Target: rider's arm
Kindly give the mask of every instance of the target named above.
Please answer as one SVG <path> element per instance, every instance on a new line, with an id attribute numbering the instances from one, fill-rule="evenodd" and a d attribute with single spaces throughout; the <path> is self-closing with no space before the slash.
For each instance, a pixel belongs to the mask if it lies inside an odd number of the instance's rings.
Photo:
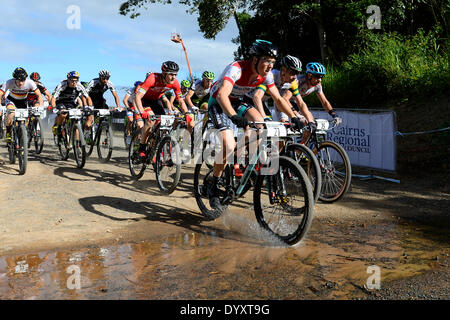
<path id="1" fill-rule="evenodd" d="M 309 110 L 306 104 L 302 99 L 300 94 L 294 96 L 301 114 L 307 119 L 308 123 L 314 121 L 314 118 L 312 114 Z M 289 100 L 292 96 L 292 92 L 289 90 L 285 90 L 287 91 L 283 94 L 283 98 L 287 101 L 291 108 L 292 110 L 292 106 Z"/>
<path id="2" fill-rule="evenodd" d="M 193 90 L 189 90 L 185 98 L 186 103 L 190 108 L 194 107 L 194 105 L 191 100 L 191 98 L 194 94 L 195 92 Z"/>
<path id="3" fill-rule="evenodd" d="M 227 115 L 227 116 L 231 117 L 237 114 L 235 110 L 233 109 L 229 96 L 231 93 L 233 88 L 233 84 L 231 82 L 227 81 L 223 81 L 222 85 L 221 86 L 218 90 L 218 91 L 216 99 L 224 111 Z"/>
<path id="4" fill-rule="evenodd" d="M 43 97 L 39 89 L 38 88 L 35 92 L 35 93 L 38 98 L 38 107 L 44 106 L 43 105 Z"/>
<path id="5" fill-rule="evenodd" d="M 163 95 L 162 100 L 165 105 L 166 105 L 167 109 L 168 109 L 173 112 L 173 108 L 169 100 L 166 96 Z"/>
<path id="6" fill-rule="evenodd" d="M 178 98 L 179 105 L 183 113 L 187 113 L 188 111 L 188 109 L 185 102 L 183 98 Z"/>
<path id="7" fill-rule="evenodd" d="M 116 105 L 116 108 L 119 109 L 120 107 L 120 101 L 118 96 L 116 92 L 117 91 L 112 91 L 112 93 L 114 97 Z"/>
<path id="8" fill-rule="evenodd" d="M 256 89 L 252 98 L 255 106 L 257 107 L 257 109 L 265 119 L 266 116 L 263 105 L 262 98 L 264 97 L 265 91 L 264 89 L 266 88 L 265 85 L 263 89 L 261 86 L 261 88 L 259 87 Z"/>
<path id="9" fill-rule="evenodd" d="M 144 109 L 142 105 L 142 100 L 141 100 L 144 96 L 146 94 L 142 93 L 144 92 L 138 91 L 135 95 L 134 101 L 137 108 L 137 110 L 139 113 L 143 113 L 144 111 Z"/>
<path id="10" fill-rule="evenodd" d="M 333 109 L 331 105 L 327 99 L 326 98 L 323 92 L 322 91 L 317 93 L 317 96 L 322 105 L 323 108 L 328 112 L 329 112 Z"/>
<path id="11" fill-rule="evenodd" d="M 123 102 L 126 108 L 129 109 L 130 109 L 130 107 L 128 103 L 128 98 L 131 96 L 127 93 L 123 99 Z"/>
<path id="12" fill-rule="evenodd" d="M 295 117 L 295 113 L 293 112 L 289 103 L 280 95 L 278 90 L 275 85 L 270 87 L 268 87 L 268 91 L 270 95 L 271 95 L 275 103 L 278 107 L 280 110 L 279 111 L 283 112 L 291 118 Z"/>
<path id="13" fill-rule="evenodd" d="M 46 97 L 49 103 L 51 102 L 52 98 L 52 96 L 50 92 L 48 92 L 50 91 L 46 89 L 44 93 L 44 94 Z"/>
<path id="14" fill-rule="evenodd" d="M 87 103 L 88 106 L 93 106 L 93 103 L 91 97 L 89 95 L 86 97 Z"/>

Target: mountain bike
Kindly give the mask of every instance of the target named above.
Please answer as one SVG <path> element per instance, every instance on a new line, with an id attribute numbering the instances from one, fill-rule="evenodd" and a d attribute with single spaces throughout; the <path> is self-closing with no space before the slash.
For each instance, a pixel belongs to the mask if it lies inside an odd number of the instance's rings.
<path id="1" fill-rule="evenodd" d="M 81 124 L 82 114 L 82 110 L 78 109 L 79 108 L 65 109 L 64 108 L 58 111 L 59 113 L 68 115 L 66 121 L 62 124 L 57 133 L 57 141 L 58 147 L 62 160 L 67 160 L 69 156 L 70 149 L 73 148 L 74 153 L 74 157 L 78 168 L 83 168 L 85 164 L 86 160 L 86 145 Z"/>
<path id="2" fill-rule="evenodd" d="M 178 185 L 181 173 L 181 160 L 178 142 L 171 136 L 175 120 L 180 121 L 184 120 L 180 117 L 176 117 L 172 115 L 159 115 L 150 117 L 151 121 L 156 121 L 151 130 L 145 149 L 145 157 L 139 156 L 140 131 L 135 132 L 129 147 L 129 151 L 128 160 L 130 172 L 133 178 L 138 179 L 142 177 L 147 166 L 152 164 L 155 172 L 157 182 L 160 190 L 168 194 L 172 193 Z"/>
<path id="3" fill-rule="evenodd" d="M 11 128 L 11 142 L 7 143 L 9 158 L 11 164 L 15 164 L 16 158 L 17 157 L 19 164 L 19 174 L 23 175 L 26 171 L 28 159 L 28 141 L 27 130 L 25 126 L 25 123 L 28 117 L 28 109 L 18 109 L 16 108 L 14 112 L 14 119 L 13 124 Z"/>
<path id="4" fill-rule="evenodd" d="M 319 199 L 322 201 L 330 203 L 334 202 L 340 199 L 345 195 L 349 188 L 351 183 L 352 170 L 350 160 L 344 148 L 337 143 L 326 139 L 327 131 L 331 130 L 337 126 L 337 122 L 335 119 L 330 121 L 325 119 L 316 119 L 317 129 L 314 133 L 310 135 L 304 144 L 308 146 L 314 153 L 318 159 L 322 176 L 322 184 Z"/>
<path id="5" fill-rule="evenodd" d="M 220 203 L 225 209 L 249 190 L 249 180 L 252 175 L 256 175 L 253 192 L 253 203 L 255 215 L 259 225 L 284 242 L 289 245 L 297 245 L 306 234 L 312 222 L 314 201 L 311 183 L 305 172 L 299 164 L 289 157 L 279 155 L 275 152 L 276 146 L 268 139 L 263 139 L 257 152 L 252 154 L 248 153 L 248 162 L 242 175 L 236 175 L 234 164 L 227 164 L 217 184 Z M 196 165 L 194 173 L 194 195 L 197 203 L 203 215 L 210 220 L 218 218 L 224 211 L 211 208 L 208 197 L 208 189 L 212 181 L 213 168 L 204 161 Z M 256 126 L 261 125 L 266 127 L 267 138 L 284 137 L 288 135 L 284 124 L 279 122 L 249 122 L 251 129 L 256 130 Z M 244 144 L 248 148 L 250 141 Z"/>
<path id="6" fill-rule="evenodd" d="M 43 128 L 41 118 L 41 116 L 44 111 L 44 107 L 30 107 L 29 112 L 27 129 L 28 135 L 28 148 L 30 148 L 33 141 L 36 153 L 36 154 L 40 154 L 43 148 L 44 144 Z"/>
<path id="7" fill-rule="evenodd" d="M 89 130 L 85 130 L 85 139 L 88 150 L 87 148 L 86 156 L 89 157 L 92 153 L 95 146 L 97 147 L 97 153 L 100 161 L 104 163 L 108 162 L 111 157 L 113 149 L 113 136 L 111 128 L 109 122 L 110 111 L 107 109 L 86 109 L 84 113 L 83 122 L 83 127 L 87 116 L 94 115 L 94 121 Z"/>

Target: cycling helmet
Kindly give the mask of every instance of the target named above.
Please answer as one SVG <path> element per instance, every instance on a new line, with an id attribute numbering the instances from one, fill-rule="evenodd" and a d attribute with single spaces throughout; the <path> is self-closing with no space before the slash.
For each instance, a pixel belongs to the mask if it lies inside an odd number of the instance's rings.
<path id="1" fill-rule="evenodd" d="M 18 67 L 13 71 L 13 75 L 12 73 L 13 78 L 17 80 L 22 81 L 26 80 L 26 79 L 28 75 L 26 71 L 22 68 L 21 67 Z"/>
<path id="2" fill-rule="evenodd" d="M 188 88 L 192 87 L 191 86 L 191 82 L 188 80 L 182 80 L 181 83 L 181 87 Z"/>
<path id="3" fill-rule="evenodd" d="M 172 61 L 167 61 L 163 63 L 161 67 L 162 72 L 169 73 L 176 73 L 179 71 L 179 67 L 178 64 Z"/>
<path id="4" fill-rule="evenodd" d="M 324 66 L 322 64 L 315 62 L 311 62 L 306 65 L 306 72 L 307 74 L 310 73 L 314 75 L 322 75 L 322 76 L 326 74 L 326 70 Z"/>
<path id="5" fill-rule="evenodd" d="M 31 80 L 35 81 L 39 81 L 41 77 L 40 77 L 39 73 L 35 72 L 34 72 L 29 75 L 29 76 Z"/>
<path id="6" fill-rule="evenodd" d="M 259 56 L 257 57 L 264 56 L 270 56 L 276 58 L 278 53 L 278 49 L 275 45 L 268 41 L 262 40 L 256 40 L 252 45 L 252 46 L 249 51 L 250 55 L 253 56 Z"/>
<path id="7" fill-rule="evenodd" d="M 297 72 L 297 73 L 301 71 L 302 66 L 301 61 L 297 58 L 293 56 L 289 55 L 287 55 L 281 59 L 281 65 L 285 67 L 290 70 Z"/>
<path id="8" fill-rule="evenodd" d="M 80 74 L 76 71 L 72 71 L 67 74 L 67 79 L 76 78 L 80 78 Z"/>
<path id="9" fill-rule="evenodd" d="M 213 72 L 209 71 L 204 71 L 203 75 L 202 73 L 202 77 L 203 79 L 212 80 L 210 81 L 214 80 L 215 76 L 215 74 Z"/>
<path id="10" fill-rule="evenodd" d="M 144 82 L 138 81 L 137 80 L 134 84 L 134 87 L 138 87 L 137 86 L 142 84 Z"/>
<path id="11" fill-rule="evenodd" d="M 99 77 L 104 78 L 110 78 L 110 72 L 107 70 L 102 70 L 100 71 L 99 72 Z"/>

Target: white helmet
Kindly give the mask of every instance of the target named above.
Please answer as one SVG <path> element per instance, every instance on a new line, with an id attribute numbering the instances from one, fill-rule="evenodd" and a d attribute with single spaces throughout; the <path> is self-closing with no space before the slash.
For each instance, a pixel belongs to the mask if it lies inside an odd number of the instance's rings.
<path id="1" fill-rule="evenodd" d="M 288 55 L 284 57 L 283 57 L 280 62 L 282 66 L 286 67 L 286 68 L 291 70 L 297 72 L 297 73 L 301 71 L 302 65 L 301 61 L 297 58 L 293 56 L 289 55 Z"/>
<path id="2" fill-rule="evenodd" d="M 101 70 L 99 73 L 99 77 L 105 78 L 109 78 L 110 76 L 110 72 L 107 70 Z"/>

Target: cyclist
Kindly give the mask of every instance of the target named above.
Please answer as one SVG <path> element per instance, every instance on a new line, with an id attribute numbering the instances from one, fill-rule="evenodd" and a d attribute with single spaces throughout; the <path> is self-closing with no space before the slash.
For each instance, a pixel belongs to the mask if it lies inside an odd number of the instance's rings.
<path id="1" fill-rule="evenodd" d="M 45 95 L 49 104 L 48 109 L 51 110 L 51 104 L 50 106 L 52 96 L 50 92 L 46 88 L 39 80 L 41 79 L 41 78 L 39 74 L 40 73 L 34 72 L 29 75 L 30 79 L 34 81 L 38 88 L 41 93 Z M 29 92 L 27 97 L 28 101 L 29 104 L 34 105 L 35 105 L 38 100 L 37 95 L 33 92 Z"/>
<path id="2" fill-rule="evenodd" d="M 285 98 L 291 109 L 293 108 L 289 101 L 293 96 L 300 110 L 301 114 L 297 113 L 293 110 L 302 121 L 309 124 L 313 130 L 315 127 L 313 114 L 308 109 L 301 96 L 298 89 L 298 83 L 297 78 L 302 66 L 301 61 L 296 57 L 288 55 L 282 58 L 280 62 L 281 67 L 280 70 L 273 70 L 275 84 L 282 94 L 283 98 Z M 267 102 L 271 97 L 266 93 L 267 89 L 265 85 L 259 85 L 254 91 L 247 95 L 247 97 L 252 97 L 254 103 L 263 116 L 270 118 L 271 114 L 269 109 L 267 106 Z M 287 122 L 288 118 L 285 113 L 279 111 L 279 107 L 276 105 L 275 113 L 277 114 L 279 120 Z"/>
<path id="3" fill-rule="evenodd" d="M 187 80 L 182 80 L 180 83 L 181 93 L 182 93 L 181 97 L 185 99 L 187 95 L 192 84 L 191 81 Z M 175 111 L 179 111 L 179 113 L 181 109 L 180 109 L 178 101 L 175 101 L 175 94 L 173 90 L 171 90 L 166 93 L 166 96 L 169 100 Z"/>
<path id="4" fill-rule="evenodd" d="M 68 109 L 77 108 L 79 104 L 80 98 L 83 106 L 92 106 L 92 101 L 84 86 L 79 82 L 80 76 L 77 71 L 72 71 L 67 74 L 67 80 L 63 80 L 57 87 L 51 101 L 52 108 L 60 110 L 63 108 Z M 53 133 L 55 136 L 60 129 L 61 125 L 67 118 L 67 114 L 62 114 L 58 113 L 53 128 Z"/>
<path id="5" fill-rule="evenodd" d="M 92 104 L 94 108 L 99 109 L 110 109 L 106 102 L 106 100 L 103 96 L 106 91 L 110 90 L 115 100 L 116 106 L 115 110 L 120 109 L 120 101 L 115 88 L 113 84 L 109 79 L 111 75 L 108 70 L 100 70 L 97 78 L 90 81 L 86 89 L 87 92 L 92 100 Z M 85 129 L 88 133 L 90 128 L 94 119 L 94 115 L 89 115 L 86 120 L 85 125 Z"/>
<path id="6" fill-rule="evenodd" d="M 161 99 L 165 92 L 173 89 L 175 93 L 181 109 L 185 116 L 188 127 L 191 133 L 194 125 L 193 120 L 193 116 L 189 114 L 184 99 L 180 96 L 182 95 L 180 86 L 176 77 L 179 70 L 178 64 L 172 61 L 165 61 L 161 67 L 162 73 L 150 73 L 144 82 L 139 87 L 135 96 L 135 106 L 143 118 L 147 118 L 151 115 L 163 115 L 165 112 Z M 144 126 L 143 132 L 139 148 L 139 154 L 141 158 L 145 157 L 145 147 L 151 129 L 155 121 L 149 121 Z"/>
<path id="7" fill-rule="evenodd" d="M 323 107 L 333 118 L 337 120 L 337 124 L 341 124 L 342 119 L 338 116 L 325 96 L 323 90 L 321 83 L 322 78 L 326 75 L 326 71 L 325 67 L 321 64 L 317 62 L 311 62 L 306 65 L 306 75 L 300 75 L 297 77 L 298 83 L 299 92 L 302 97 L 308 96 L 308 95 L 316 91 L 317 96 Z"/>
<path id="8" fill-rule="evenodd" d="M 35 92 L 38 101 L 33 105 L 38 107 L 43 105 L 43 100 L 42 95 L 34 81 L 27 79 L 28 74 L 23 68 L 17 67 L 12 74 L 13 78 L 5 82 L 0 89 L 0 101 L 4 98 L 5 93 L 9 90 L 8 96 L 5 99 L 5 104 L 7 109 L 6 124 L 6 142 L 11 142 L 11 130 L 14 118 L 14 110 L 17 108 L 27 108 L 27 96 L 29 92 Z"/>
<path id="9" fill-rule="evenodd" d="M 248 120 L 255 121 L 264 121 L 263 117 L 253 105 L 242 101 L 246 93 L 255 89 L 258 85 L 263 84 L 266 86 L 269 93 L 277 104 L 279 104 L 281 110 L 291 117 L 293 123 L 296 128 L 302 128 L 303 124 L 299 118 L 295 116 L 291 109 L 284 99 L 280 96 L 279 92 L 275 85 L 273 75 L 271 71 L 276 60 L 278 50 L 271 42 L 262 40 L 256 40 L 250 49 L 250 59 L 242 61 L 237 61 L 233 62 L 226 67 L 219 79 L 212 87 L 208 107 L 209 116 L 215 128 L 221 132 L 224 153 L 223 160 L 229 155 L 233 153 L 235 145 L 234 135 L 232 129 L 232 123 L 241 128 L 246 128 L 248 124 Z M 223 208 L 218 197 L 219 192 L 217 186 L 218 181 L 225 166 L 225 160 L 220 163 L 214 162 L 213 175 L 211 182 L 208 187 L 208 194 L 211 207 L 216 210 L 223 211 Z"/>
<path id="10" fill-rule="evenodd" d="M 123 99 L 123 102 L 126 108 L 127 112 L 127 118 L 128 118 L 126 130 L 127 134 L 127 142 L 128 144 L 131 140 L 130 132 L 132 124 L 135 116 L 137 120 L 137 126 L 138 126 L 140 130 L 143 126 L 143 119 L 139 116 L 138 118 L 135 110 L 136 110 L 134 102 L 135 95 L 138 89 L 138 87 L 143 83 L 140 81 L 136 81 L 134 84 L 133 88 L 130 88 L 126 93 Z"/>
<path id="11" fill-rule="evenodd" d="M 213 84 L 213 81 L 215 77 L 214 73 L 209 71 L 204 71 L 202 75 L 202 79 L 196 80 L 189 90 L 187 94 L 185 99 L 187 104 L 189 108 L 195 107 L 192 100 L 197 101 L 197 106 L 201 109 L 207 110 L 208 107 L 209 93 Z"/>

